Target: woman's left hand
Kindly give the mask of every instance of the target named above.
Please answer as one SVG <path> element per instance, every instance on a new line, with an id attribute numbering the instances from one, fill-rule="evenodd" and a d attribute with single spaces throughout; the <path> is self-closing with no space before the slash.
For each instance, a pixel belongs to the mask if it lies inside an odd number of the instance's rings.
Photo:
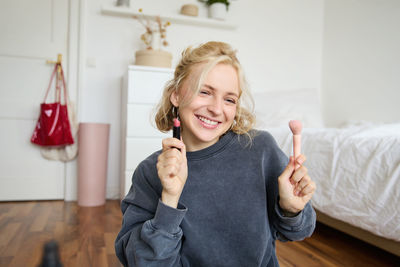
<path id="1" fill-rule="evenodd" d="M 283 211 L 295 214 L 303 210 L 305 206 L 310 200 L 315 191 L 316 187 L 315 183 L 308 175 L 308 171 L 306 167 L 302 165 L 306 160 L 306 157 L 302 154 L 296 158 L 296 164 L 301 166 L 295 170 L 294 157 L 290 157 L 290 160 L 287 166 L 278 179 L 279 193 L 280 198 L 279 203 L 280 207 Z"/>

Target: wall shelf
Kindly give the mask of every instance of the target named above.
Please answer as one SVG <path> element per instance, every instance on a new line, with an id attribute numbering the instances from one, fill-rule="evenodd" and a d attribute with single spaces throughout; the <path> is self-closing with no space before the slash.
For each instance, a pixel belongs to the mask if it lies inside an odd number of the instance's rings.
<path id="1" fill-rule="evenodd" d="M 230 30 L 233 30 L 237 28 L 237 25 L 232 24 L 225 21 L 221 21 L 209 18 L 192 17 L 178 14 L 174 15 L 160 15 L 160 18 L 164 21 L 169 21 L 172 23 L 199 26 L 214 28 L 218 28 Z M 101 10 L 103 14 L 108 15 L 124 17 L 141 16 L 145 18 L 153 18 L 157 16 L 156 14 L 140 13 L 130 8 L 126 7 L 111 6 L 103 6 Z"/>

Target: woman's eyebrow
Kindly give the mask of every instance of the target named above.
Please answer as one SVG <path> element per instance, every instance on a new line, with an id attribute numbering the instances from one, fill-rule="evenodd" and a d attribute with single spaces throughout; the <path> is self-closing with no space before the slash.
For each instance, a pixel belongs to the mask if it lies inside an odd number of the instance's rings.
<path id="1" fill-rule="evenodd" d="M 206 84 L 202 85 L 205 87 L 206 87 L 211 90 L 215 91 L 216 89 L 210 85 Z M 232 95 L 238 98 L 239 98 L 238 94 L 237 94 L 234 92 L 229 92 L 226 94 L 231 95 Z"/>

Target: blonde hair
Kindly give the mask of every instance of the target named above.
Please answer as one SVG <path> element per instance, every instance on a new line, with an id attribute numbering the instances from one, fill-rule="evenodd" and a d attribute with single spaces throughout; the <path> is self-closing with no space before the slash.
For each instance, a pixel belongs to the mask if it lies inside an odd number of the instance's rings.
<path id="1" fill-rule="evenodd" d="M 163 95 L 157 107 L 157 112 L 155 118 L 157 128 L 162 132 L 166 132 L 172 129 L 174 116 L 173 111 L 173 105 L 170 100 L 170 98 L 173 92 L 179 92 L 184 82 L 189 78 L 190 85 L 189 87 L 193 92 L 190 99 L 183 99 L 180 104 L 182 106 L 189 104 L 193 97 L 197 96 L 202 85 L 210 70 L 216 65 L 221 63 L 231 65 L 237 71 L 239 82 L 239 99 L 237 103 L 235 118 L 231 130 L 238 134 L 247 134 L 250 138 L 249 131 L 253 128 L 255 121 L 255 117 L 253 113 L 254 105 L 254 101 L 250 94 L 248 86 L 241 66 L 236 56 L 236 52 L 228 44 L 221 42 L 208 42 L 195 48 L 189 47 L 182 52 L 182 57 L 175 70 L 174 78 L 168 82 L 163 92 Z M 203 63 L 200 73 L 194 73 L 194 67 L 198 66 Z"/>

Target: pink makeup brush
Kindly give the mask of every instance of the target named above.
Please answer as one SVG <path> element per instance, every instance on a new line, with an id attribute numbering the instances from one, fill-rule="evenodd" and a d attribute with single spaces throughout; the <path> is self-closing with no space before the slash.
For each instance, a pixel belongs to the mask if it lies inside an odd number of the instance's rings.
<path id="1" fill-rule="evenodd" d="M 173 137 L 178 139 L 179 141 L 180 139 L 180 121 L 176 118 L 174 118 L 173 121 Z"/>
<path id="2" fill-rule="evenodd" d="M 293 134 L 293 153 L 295 160 L 301 153 L 301 138 L 302 124 L 300 121 L 296 120 L 292 120 L 289 122 L 289 126 Z M 299 168 L 300 167 L 299 165 L 295 163 L 295 169 Z"/>

